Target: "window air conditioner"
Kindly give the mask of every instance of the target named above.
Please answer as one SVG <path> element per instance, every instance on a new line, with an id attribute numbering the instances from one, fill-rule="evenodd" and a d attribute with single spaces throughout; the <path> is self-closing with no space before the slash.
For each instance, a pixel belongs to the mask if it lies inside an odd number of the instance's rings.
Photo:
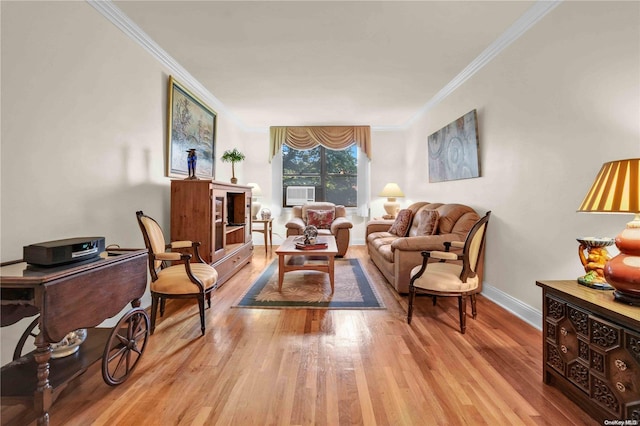
<path id="1" fill-rule="evenodd" d="M 290 206 L 297 205 L 302 205 L 308 202 L 315 202 L 315 187 L 297 186 L 288 186 L 286 189 L 286 205 Z"/>

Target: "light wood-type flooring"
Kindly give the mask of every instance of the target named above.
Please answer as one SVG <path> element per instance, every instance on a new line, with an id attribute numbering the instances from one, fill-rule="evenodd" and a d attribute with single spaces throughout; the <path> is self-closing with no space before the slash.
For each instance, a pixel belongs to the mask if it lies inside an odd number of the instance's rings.
<path id="1" fill-rule="evenodd" d="M 459 334 L 456 298 L 440 298 L 435 308 L 430 298 L 418 298 L 412 326 L 406 324 L 406 298 L 395 293 L 367 257 L 365 246 L 351 246 L 346 257 L 359 257 L 388 308 L 384 310 L 237 309 L 231 307 L 274 257 L 265 257 L 264 246 L 256 246 L 253 261 L 216 292 L 211 309 L 206 311 L 207 331 L 201 338 L 197 305 L 192 301 L 168 301 L 166 314 L 160 321 L 134 374 L 120 386 L 110 387 L 103 382 L 98 362 L 63 391 L 50 412 L 51 425 L 521 425 L 593 425 L 598 424 L 558 391 L 542 383 L 542 333 L 480 295 L 476 321 L 468 315 L 466 335 Z M 26 409 L 19 406 L 2 407 L 2 424 L 24 425 Z"/>

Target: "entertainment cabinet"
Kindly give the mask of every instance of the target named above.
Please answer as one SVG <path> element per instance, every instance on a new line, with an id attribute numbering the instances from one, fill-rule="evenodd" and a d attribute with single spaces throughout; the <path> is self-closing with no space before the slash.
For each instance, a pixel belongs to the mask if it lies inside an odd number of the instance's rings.
<path id="1" fill-rule="evenodd" d="M 559 281 L 537 281 L 537 285 L 543 288 L 543 382 L 556 387 L 599 422 L 623 419 L 633 421 L 640 420 L 640 308 L 614 301 L 611 291 L 598 290 L 579 285 L 575 280 Z"/>
<path id="2" fill-rule="evenodd" d="M 218 271 L 218 285 L 221 285 L 252 259 L 253 249 L 251 230 L 251 187 L 224 183 L 211 180 L 171 180 L 171 241 L 187 240 L 200 242 L 200 253 L 205 261 L 212 265 Z"/>

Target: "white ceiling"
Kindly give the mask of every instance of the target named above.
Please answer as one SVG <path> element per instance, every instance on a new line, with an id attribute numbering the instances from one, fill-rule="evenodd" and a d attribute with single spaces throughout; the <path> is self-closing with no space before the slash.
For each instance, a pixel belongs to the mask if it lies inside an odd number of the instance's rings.
<path id="1" fill-rule="evenodd" d="M 272 1 L 114 1 L 115 5 L 215 97 L 247 127 L 260 128 L 281 125 L 368 125 L 380 127 L 403 126 L 533 5 L 533 1 Z"/>

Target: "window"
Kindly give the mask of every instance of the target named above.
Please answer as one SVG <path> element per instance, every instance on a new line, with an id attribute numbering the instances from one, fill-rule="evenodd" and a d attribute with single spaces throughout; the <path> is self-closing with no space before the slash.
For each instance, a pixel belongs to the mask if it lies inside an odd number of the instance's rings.
<path id="1" fill-rule="evenodd" d="M 358 151 L 355 144 L 346 149 L 337 151 L 328 149 L 321 145 L 309 150 L 297 150 L 282 144 L 282 160 L 283 206 L 290 208 L 291 204 L 287 204 L 287 187 L 292 186 L 315 187 L 315 201 L 325 201 L 349 207 L 357 206 Z"/>

